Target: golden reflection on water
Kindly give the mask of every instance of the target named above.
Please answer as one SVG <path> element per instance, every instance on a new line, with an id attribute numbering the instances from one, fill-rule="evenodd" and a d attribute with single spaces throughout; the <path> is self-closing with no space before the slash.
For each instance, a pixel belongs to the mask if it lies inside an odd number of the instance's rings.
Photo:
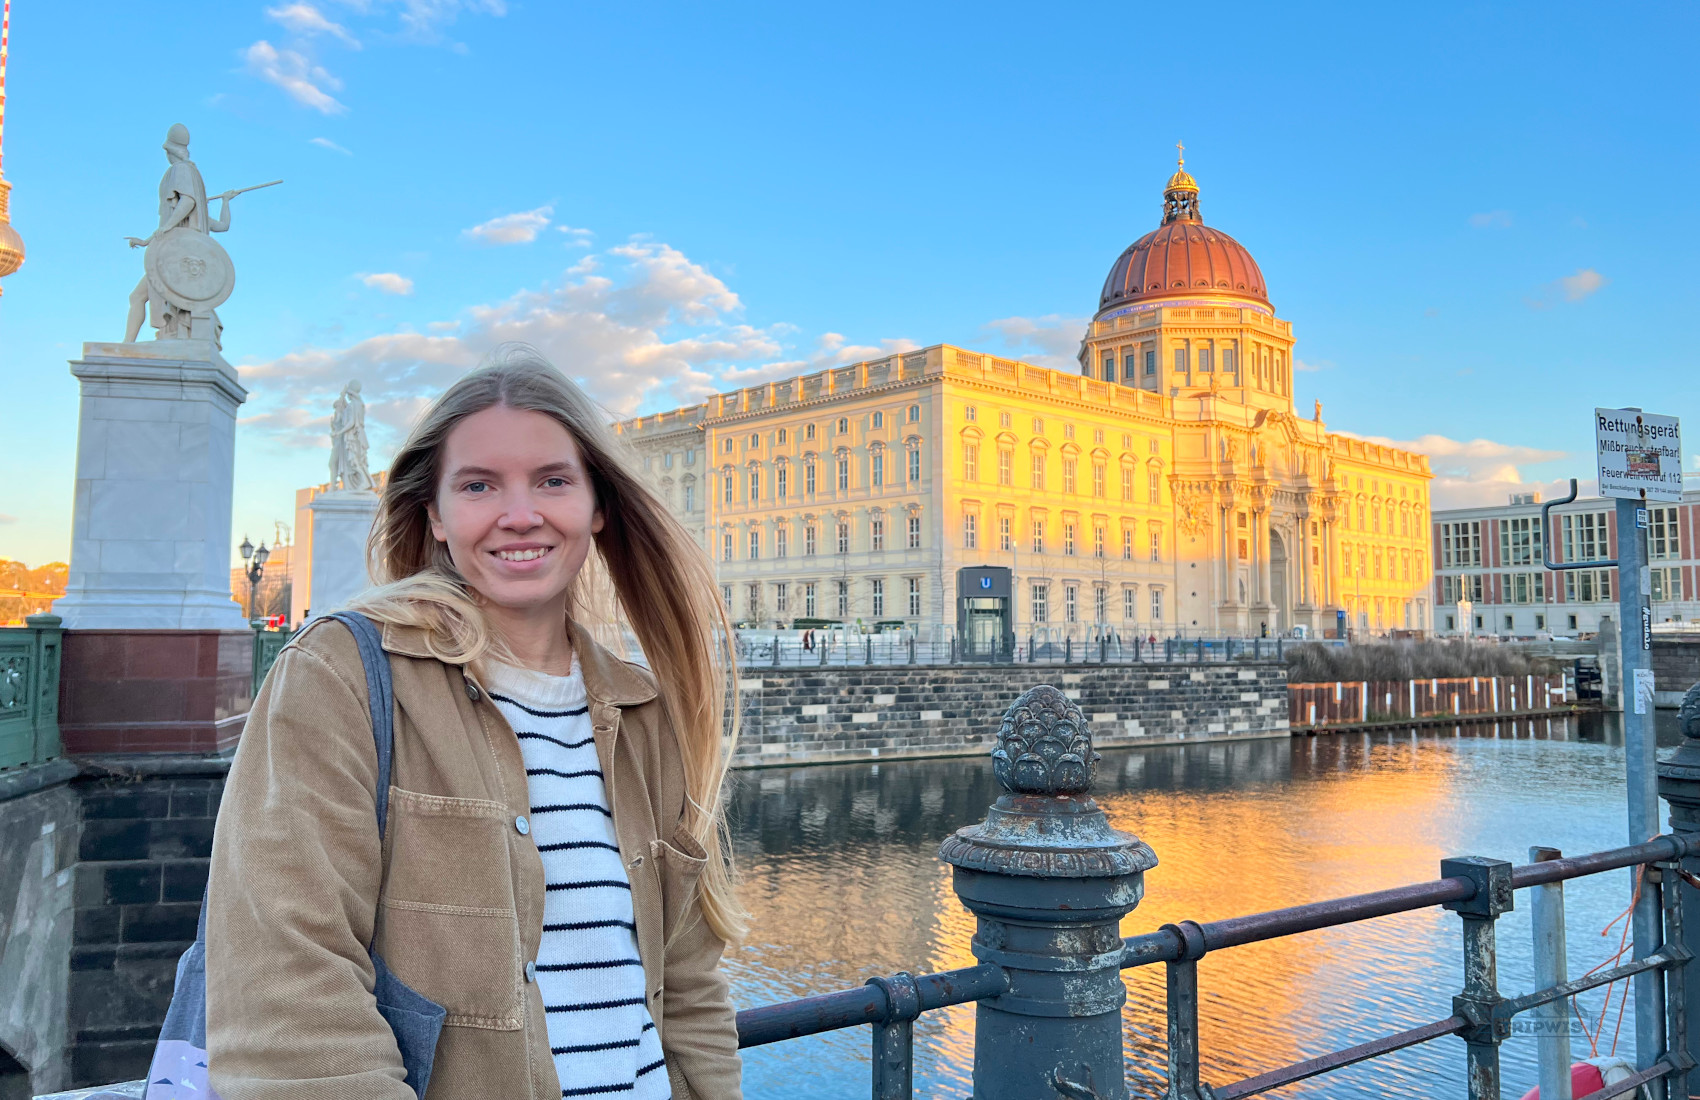
<path id="1" fill-rule="evenodd" d="M 1122 924 L 1126 936 L 1184 919 L 1206 921 L 1433 879 L 1444 855 L 1483 854 L 1525 863 L 1527 846 L 1545 842 L 1576 853 L 1621 844 L 1622 750 L 1568 725 L 1410 735 L 1347 735 L 1144 749 L 1104 754 L 1096 794 L 1114 825 L 1149 842 L 1161 861 L 1146 877 L 1146 899 Z M 745 1007 L 857 986 L 874 974 L 946 970 L 975 964 L 969 948 L 974 922 L 956 900 L 936 845 L 950 830 L 980 821 L 997 790 L 984 760 L 970 759 L 745 772 L 733 799 L 735 843 L 754 920 L 750 940 L 726 959 L 737 1004 Z M 1220 1084 L 1448 1015 L 1460 973 L 1457 916 L 1431 909 L 1219 952 L 1200 962 L 1203 1077 Z M 868 1095 L 866 1028 L 745 1052 L 749 1097 Z M 1452 1095 L 1462 1078 L 1463 1045 L 1450 1036 L 1385 1061 L 1293 1086 L 1278 1096 Z M 967 1096 L 972 1066 L 974 1011 L 971 1005 L 925 1014 L 915 1032 L 917 1096 Z M 1160 1095 L 1164 1068 L 1163 967 L 1126 971 L 1128 1070 L 1136 1095 Z M 1576 930 L 1602 924 L 1622 903 L 1615 881 L 1571 892 L 1572 975 L 1588 969 L 1599 944 Z M 1525 911 L 1500 921 L 1502 990 L 1513 993 L 1529 971 Z M 1532 1082 L 1532 1045 L 1511 1041 L 1503 1052 L 1510 1086 L 1525 1068 Z"/>

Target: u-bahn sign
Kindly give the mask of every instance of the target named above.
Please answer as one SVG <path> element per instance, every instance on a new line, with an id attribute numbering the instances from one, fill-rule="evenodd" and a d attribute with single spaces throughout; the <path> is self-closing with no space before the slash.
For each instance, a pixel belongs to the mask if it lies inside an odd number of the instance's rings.
<path id="1" fill-rule="evenodd" d="M 1641 499 L 1677 502 L 1682 497 L 1682 457 L 1679 422 L 1676 417 L 1650 414 L 1631 409 L 1595 409 L 1599 489 L 1603 497 Z"/>

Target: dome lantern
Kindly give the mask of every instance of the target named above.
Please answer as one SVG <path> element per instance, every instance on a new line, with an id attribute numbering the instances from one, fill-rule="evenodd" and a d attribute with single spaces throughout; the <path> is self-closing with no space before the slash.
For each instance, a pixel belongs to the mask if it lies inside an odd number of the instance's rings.
<path id="1" fill-rule="evenodd" d="M 1184 146 L 1177 141 L 1178 157 L 1177 171 L 1169 180 L 1164 193 L 1164 212 L 1161 224 L 1166 225 L 1177 221 L 1203 224 L 1199 208 L 1199 188 L 1193 177 L 1184 170 Z"/>

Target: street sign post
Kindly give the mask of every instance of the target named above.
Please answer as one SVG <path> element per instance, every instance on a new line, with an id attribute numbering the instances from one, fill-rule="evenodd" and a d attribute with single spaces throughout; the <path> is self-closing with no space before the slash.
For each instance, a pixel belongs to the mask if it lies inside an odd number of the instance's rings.
<path id="1" fill-rule="evenodd" d="M 1625 743 L 1630 843 L 1639 844 L 1662 832 L 1655 773 L 1657 763 L 1653 711 L 1651 578 L 1647 555 L 1648 501 L 1680 502 L 1682 491 L 1682 454 L 1678 418 L 1645 413 L 1638 409 L 1595 409 L 1594 420 L 1600 495 L 1615 499 L 1621 659 L 1621 697 Z M 1637 1062 L 1643 1069 L 1656 1061 L 1665 1045 L 1663 992 L 1658 982 L 1636 975 Z M 1643 958 L 1660 948 L 1657 891 L 1641 890 L 1633 913 L 1634 958 Z"/>

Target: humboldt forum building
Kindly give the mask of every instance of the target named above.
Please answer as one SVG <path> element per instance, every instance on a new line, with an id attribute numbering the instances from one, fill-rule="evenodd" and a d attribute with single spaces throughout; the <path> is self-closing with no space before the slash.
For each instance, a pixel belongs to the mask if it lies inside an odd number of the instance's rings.
<path id="1" fill-rule="evenodd" d="M 1427 456 L 1329 432 L 1317 403 L 1310 418 L 1295 412 L 1292 324 L 1276 315 L 1260 268 L 1245 246 L 1201 219 L 1198 185 L 1182 164 L 1165 187 L 1161 223 L 1115 258 L 1081 343 L 1078 370 L 1056 370 L 943 344 L 712 396 L 701 404 L 621 422 L 615 427 L 636 451 L 644 477 L 713 556 L 728 609 L 739 624 L 772 629 L 840 622 L 850 629 L 906 627 L 935 642 L 956 630 L 969 653 L 1035 637 L 1046 641 L 1216 636 L 1371 634 L 1432 628 Z"/>

